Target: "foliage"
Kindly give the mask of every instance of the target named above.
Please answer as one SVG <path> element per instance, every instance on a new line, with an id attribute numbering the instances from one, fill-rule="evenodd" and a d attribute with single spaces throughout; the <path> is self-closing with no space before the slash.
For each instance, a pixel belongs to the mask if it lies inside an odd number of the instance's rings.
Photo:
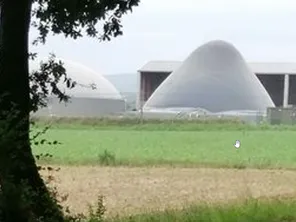
<path id="1" fill-rule="evenodd" d="M 40 36 L 32 43 L 37 44 L 38 42 L 45 43 L 49 33 L 58 34 L 62 34 L 66 37 L 70 37 L 76 39 L 83 36 L 82 30 L 84 30 L 87 36 L 98 38 L 100 40 L 111 40 L 111 37 L 116 37 L 123 34 L 122 30 L 121 19 L 123 15 L 132 10 L 133 7 L 138 6 L 140 0 L 61 0 L 33 0 L 37 4 L 33 11 L 33 17 L 37 21 L 33 21 L 32 25 L 38 29 Z M 103 33 L 99 32 L 97 26 L 100 20 L 105 20 L 103 27 Z"/>
<path id="2" fill-rule="evenodd" d="M 28 40 L 30 13 L 33 18 L 31 25 L 39 30 L 39 35 L 32 44 L 45 43 L 49 33 L 59 34 L 76 39 L 83 36 L 82 30 L 84 30 L 87 36 L 94 37 L 102 41 L 109 40 L 122 34 L 121 17 L 138 4 L 140 0 L 27 0 L 22 1 L 17 7 L 8 0 L 1 0 L 1 21 L 0 39 L 1 79 L 3 90 L 10 96 L 0 95 L 5 103 L 1 103 L 1 116 L 9 130 L 0 132 L 0 171 L 0 216 L 2 215 L 1 210 L 5 208 L 10 216 L 35 221 L 49 221 L 54 218 L 61 220 L 59 202 L 55 200 L 54 192 L 47 193 L 43 183 L 36 169 L 29 143 L 33 141 L 35 145 L 46 143 L 50 145 L 57 142 L 35 141 L 40 134 L 29 141 L 29 135 L 28 119 L 31 111 L 35 112 L 40 108 L 46 106 L 49 95 L 57 96 L 62 101 L 67 102 L 69 98 L 63 91 L 58 88 L 58 83 L 62 81 L 70 88 L 75 87 L 75 82 L 67 78 L 66 71 L 61 61 L 56 62 L 55 56 L 51 55 L 48 61 L 40 63 L 40 70 L 35 70 L 28 76 L 27 58 L 36 59 L 37 53 L 28 53 Z M 97 26 L 101 20 L 105 21 L 101 35 Z M 8 118 L 10 113 L 16 111 L 16 118 Z M 40 215 L 53 215 L 52 218 L 39 218 Z M 33 9 L 31 14 L 31 3 L 33 3 Z M 45 198 L 40 194 L 43 190 Z M 57 202 L 58 208 L 54 207 Z M 45 168 L 50 171 L 54 169 Z M 1 126 L 1 130 L 6 129 Z"/>
<path id="3" fill-rule="evenodd" d="M 64 93 L 61 89 L 59 89 L 58 85 L 61 81 L 65 84 L 67 88 L 72 88 L 76 86 L 76 82 L 69 78 L 67 79 L 66 70 L 63 66 L 62 61 L 56 61 L 56 58 L 54 54 L 51 54 L 47 62 L 41 61 L 40 65 L 40 69 L 32 71 L 29 77 L 30 83 L 31 84 L 30 88 L 30 92 L 31 102 L 30 107 L 31 111 L 35 112 L 39 109 L 47 106 L 48 98 L 51 95 L 59 97 L 60 102 L 66 102 L 69 100 L 69 96 Z"/>
<path id="4" fill-rule="evenodd" d="M 104 203 L 104 197 L 102 196 L 98 196 L 97 201 L 95 205 L 89 205 L 88 214 L 68 214 L 65 219 L 65 222 L 102 222 L 106 221 L 105 219 L 105 215 L 106 209 Z"/>
<path id="5" fill-rule="evenodd" d="M 89 205 L 89 221 L 87 222 L 103 222 L 104 220 L 104 215 L 106 211 L 106 209 L 104 205 L 104 198 L 103 196 L 99 196 L 97 199 L 96 205 L 93 206 Z"/>
<path id="6" fill-rule="evenodd" d="M 114 165 L 116 161 L 115 155 L 111 153 L 107 150 L 105 149 L 103 153 L 101 154 L 99 154 L 99 163 L 103 165 Z"/>

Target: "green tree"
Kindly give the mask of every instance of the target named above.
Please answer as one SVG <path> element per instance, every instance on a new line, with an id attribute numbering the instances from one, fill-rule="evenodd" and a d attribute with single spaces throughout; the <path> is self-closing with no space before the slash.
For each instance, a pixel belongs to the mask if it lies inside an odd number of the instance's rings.
<path id="1" fill-rule="evenodd" d="M 0 18 L 0 122 L 1 128 L 0 139 L 0 219 L 10 222 L 43 221 L 53 221 L 58 222 L 64 220 L 62 211 L 50 196 L 44 182 L 40 176 L 31 150 L 29 133 L 30 127 L 29 115 L 31 110 L 36 110 L 38 105 L 42 105 L 42 101 L 50 92 L 45 89 L 46 84 L 50 84 L 53 93 L 65 100 L 54 84 L 65 74 L 62 64 L 57 64 L 52 60 L 40 67 L 41 71 L 29 76 L 28 64 L 29 54 L 28 50 L 29 42 L 29 31 L 31 24 L 39 31 L 39 35 L 34 44 L 45 43 L 47 37 L 50 33 L 59 34 L 76 39 L 85 35 L 96 38 L 100 41 L 108 40 L 122 34 L 121 17 L 138 5 L 139 0 L 0 0 L 0 7 L 1 11 Z M 101 32 L 98 27 L 100 21 L 104 22 Z M 43 89 L 43 94 L 38 91 L 38 89 Z M 70 88 L 71 82 L 66 81 Z M 52 74 L 53 79 L 47 77 Z"/>

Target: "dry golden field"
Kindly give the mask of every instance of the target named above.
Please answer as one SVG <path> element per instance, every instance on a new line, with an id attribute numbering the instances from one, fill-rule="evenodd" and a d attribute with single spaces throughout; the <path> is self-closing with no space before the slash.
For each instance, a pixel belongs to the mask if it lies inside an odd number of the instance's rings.
<path id="1" fill-rule="evenodd" d="M 280 170 L 231 169 L 182 168 L 164 167 L 135 168 L 127 167 L 73 166 L 62 166 L 60 171 L 51 173 L 55 178 L 55 182 L 51 184 L 56 186 L 61 194 L 70 194 L 64 205 L 69 206 L 72 211 L 77 213 L 86 211 L 88 203 L 93 204 L 99 195 L 104 195 L 107 209 L 107 215 L 121 214 L 120 215 L 135 213 L 152 210 L 160 210 L 166 208 L 180 208 L 191 203 L 195 204 L 201 202 L 215 203 L 223 201 L 227 202 L 233 200 L 254 197 L 292 196 L 296 194 L 296 171 Z M 44 176 L 48 175 L 48 172 L 43 172 Z"/>

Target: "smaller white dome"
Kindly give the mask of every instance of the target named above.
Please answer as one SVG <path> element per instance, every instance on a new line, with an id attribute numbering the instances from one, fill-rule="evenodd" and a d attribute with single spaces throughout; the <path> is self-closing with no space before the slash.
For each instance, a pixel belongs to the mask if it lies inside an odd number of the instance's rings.
<path id="1" fill-rule="evenodd" d="M 77 83 L 75 87 L 71 89 L 67 88 L 64 82 L 58 83 L 58 87 L 68 95 L 72 97 L 89 98 L 115 99 L 122 99 L 122 97 L 117 89 L 113 85 L 113 84 L 102 75 L 85 66 L 75 62 L 69 60 L 61 59 L 56 59 L 62 61 L 66 70 L 67 77 L 70 78 Z M 35 63 L 30 64 L 30 70 L 34 70 L 38 69 L 38 65 L 34 62 Z"/>

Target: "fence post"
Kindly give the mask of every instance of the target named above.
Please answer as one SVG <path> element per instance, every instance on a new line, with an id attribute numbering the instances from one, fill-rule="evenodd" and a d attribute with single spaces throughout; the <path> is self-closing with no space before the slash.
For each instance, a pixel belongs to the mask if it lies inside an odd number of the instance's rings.
<path id="1" fill-rule="evenodd" d="M 141 90 L 140 95 L 140 123 L 143 124 L 143 112 L 144 100 L 143 96 L 144 94 Z"/>

